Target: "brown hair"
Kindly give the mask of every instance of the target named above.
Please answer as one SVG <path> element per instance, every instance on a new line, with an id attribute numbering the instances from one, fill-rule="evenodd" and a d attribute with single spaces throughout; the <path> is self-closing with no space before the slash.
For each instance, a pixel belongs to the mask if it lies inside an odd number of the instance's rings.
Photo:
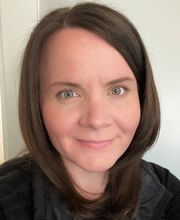
<path id="1" fill-rule="evenodd" d="M 159 131 L 160 123 L 160 114 L 159 103 L 150 63 L 143 43 L 137 31 L 130 21 L 122 14 L 106 6 L 94 3 L 82 3 L 70 8 L 60 8 L 53 11 L 46 15 L 35 28 L 31 35 L 25 50 L 22 65 L 19 95 L 19 114 L 21 130 L 28 149 L 34 159 L 51 181 L 56 186 L 67 201 L 71 211 L 75 219 L 132 219 L 135 214 L 138 203 L 138 196 L 140 185 L 140 160 L 144 152 L 152 146 L 156 139 Z M 96 34 L 111 44 L 124 58 L 132 70 L 136 78 L 138 85 L 141 110 L 141 117 L 140 122 L 134 137 L 128 149 L 110 170 L 109 175 L 109 181 L 103 195 L 95 201 L 89 201 L 84 198 L 76 191 L 59 155 L 52 145 L 43 122 L 40 107 L 40 85 L 39 74 L 42 49 L 47 40 L 52 34 L 61 29 L 68 27 L 79 27 L 90 31 Z"/>

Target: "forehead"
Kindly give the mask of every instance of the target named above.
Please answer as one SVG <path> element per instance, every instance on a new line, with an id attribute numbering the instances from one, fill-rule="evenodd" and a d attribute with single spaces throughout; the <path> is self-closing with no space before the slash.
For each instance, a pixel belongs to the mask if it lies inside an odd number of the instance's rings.
<path id="1" fill-rule="evenodd" d="M 85 75 L 86 77 L 93 76 L 93 74 L 100 75 L 107 78 L 113 76 L 113 74 L 121 74 L 117 77 L 125 77 L 129 76 L 134 77 L 134 75 L 126 62 L 122 56 L 118 51 L 102 38 L 91 32 L 80 28 L 67 28 L 56 32 L 49 38 L 44 48 L 42 58 L 42 72 L 48 72 L 49 78 L 57 77 L 57 73 L 59 73 L 59 77 L 64 78 L 70 75 L 72 79 L 80 76 L 82 79 Z"/>

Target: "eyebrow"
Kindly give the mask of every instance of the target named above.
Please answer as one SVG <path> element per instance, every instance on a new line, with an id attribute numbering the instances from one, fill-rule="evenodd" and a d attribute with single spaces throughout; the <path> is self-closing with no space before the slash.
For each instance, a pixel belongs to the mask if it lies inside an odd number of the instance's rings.
<path id="1" fill-rule="evenodd" d="M 107 83 L 107 85 L 111 85 L 124 82 L 129 81 L 133 81 L 133 78 L 127 77 L 123 77 L 121 78 L 115 79 Z"/>
<path id="2" fill-rule="evenodd" d="M 82 90 L 82 85 L 78 83 L 67 81 L 58 81 L 56 82 L 55 82 L 51 84 L 50 83 L 50 87 L 59 86 L 68 86 L 76 88 L 81 88 Z M 115 79 L 106 83 L 105 82 L 105 86 L 110 86 L 115 84 L 124 82 L 129 81 L 133 81 L 133 78 L 127 77 L 123 77 L 121 78 Z"/>

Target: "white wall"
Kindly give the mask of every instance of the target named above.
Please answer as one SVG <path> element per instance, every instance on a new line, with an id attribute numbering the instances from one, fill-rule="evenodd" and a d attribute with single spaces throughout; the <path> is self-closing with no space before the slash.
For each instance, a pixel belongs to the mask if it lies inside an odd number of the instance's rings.
<path id="1" fill-rule="evenodd" d="M 60 2 L 62 1 L 58 0 L 39 0 L 39 15 L 41 16 L 47 13 L 51 10 L 53 10 L 53 9 L 58 7 L 61 3 Z"/>
<path id="2" fill-rule="evenodd" d="M 3 139 L 2 124 L 2 117 L 1 102 L 1 92 L 0 95 L 0 162 L 1 164 L 4 160 L 4 152 L 3 143 Z"/>
<path id="3" fill-rule="evenodd" d="M 2 119 L 2 107 L 1 96 L 2 80 L 3 66 L 2 51 L 2 40 L 1 31 L 0 34 L 0 162 L 1 164 L 4 160 L 4 154 L 3 139 L 3 134 Z M 0 26 L 0 31 L 1 29 L 1 24 Z"/>
<path id="4" fill-rule="evenodd" d="M 175 0 L 171 1 L 167 0 L 146 0 L 148 1 L 140 0 L 102 0 L 93 2 L 105 3 L 117 9 L 119 9 L 131 19 L 139 31 L 146 45 L 152 64 L 161 102 L 162 116 L 162 121 L 160 137 L 153 149 L 146 154 L 145 159 L 158 163 L 168 168 L 180 178 L 180 163 L 179 159 L 180 151 L 180 82 L 180 76 L 179 72 L 180 68 L 180 30 L 179 26 L 180 22 L 180 0 Z M 9 136 L 5 138 L 8 146 L 8 158 L 18 150 L 13 147 L 19 144 L 18 139 L 19 136 L 18 131 L 12 131 L 12 125 L 17 124 L 17 116 L 11 108 L 15 109 L 17 99 L 14 90 L 16 86 L 17 68 L 19 60 L 18 48 L 21 48 L 24 37 L 29 31 L 31 24 L 35 23 L 34 18 L 39 16 L 58 5 L 61 6 L 71 5 L 80 1 L 66 0 L 61 1 L 55 0 L 48 0 L 28 1 L 18 0 L 19 4 L 15 1 L 6 0 L 2 0 L 4 5 L 11 4 L 10 10 L 3 7 L 2 17 L 4 17 L 5 27 L 3 34 L 5 40 L 4 44 L 5 62 L 6 69 L 5 70 L 7 76 L 6 83 L 3 89 L 6 91 L 3 95 L 8 103 L 3 102 L 6 104 L 6 126 L 6 132 Z M 27 19 L 26 24 L 18 26 L 25 19 Z M 21 10 L 17 10 L 20 5 L 24 8 Z M 36 14 L 35 10 L 39 10 L 38 15 Z M 10 87 L 14 87 L 13 91 Z"/>
<path id="5" fill-rule="evenodd" d="M 2 123 L 0 124 L 0 128 L 3 123 L 3 127 L 2 131 L 3 135 L 3 140 L 1 138 L 1 142 L 3 141 L 3 149 L 1 145 L 1 154 L 3 150 L 4 152 L 3 156 L 6 160 L 10 158 L 17 154 L 24 146 L 21 136 L 18 122 L 17 103 L 18 102 L 17 95 L 18 86 L 19 72 L 20 61 L 23 49 L 29 32 L 37 21 L 37 10 L 38 8 L 37 1 L 33 0 L 29 1 L 19 0 L 14 1 L 8 0 L 0 0 L 0 8 L 1 24 L 0 28 L 1 38 L 0 59 L 1 69 L 0 78 L 1 82 L 0 86 L 1 90 L 2 114 L 1 112 L 2 119 Z"/>

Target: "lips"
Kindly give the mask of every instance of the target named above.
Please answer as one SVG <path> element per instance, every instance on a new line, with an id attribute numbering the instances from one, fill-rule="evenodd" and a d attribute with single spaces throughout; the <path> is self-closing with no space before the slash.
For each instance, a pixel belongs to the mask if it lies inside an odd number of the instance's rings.
<path id="1" fill-rule="evenodd" d="M 95 149 L 101 149 L 106 147 L 112 143 L 113 139 L 105 140 L 96 141 L 92 140 L 83 140 L 77 139 L 78 142 L 81 146 L 90 148 Z"/>

